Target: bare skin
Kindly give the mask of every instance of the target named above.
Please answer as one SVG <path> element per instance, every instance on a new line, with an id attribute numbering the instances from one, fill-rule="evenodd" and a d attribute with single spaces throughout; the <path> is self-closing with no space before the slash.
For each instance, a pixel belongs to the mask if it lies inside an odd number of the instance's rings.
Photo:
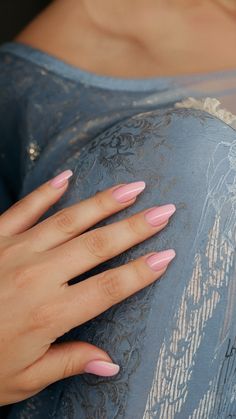
<path id="1" fill-rule="evenodd" d="M 73 328 L 86 322 L 161 277 L 176 254 L 173 250 L 144 255 L 138 259 L 118 268 L 105 271 L 75 285 L 68 286 L 68 281 L 150 237 L 165 228 L 171 215 L 164 207 L 165 216 L 160 218 L 159 226 L 150 224 L 150 211 L 145 211 L 113 224 L 87 231 L 91 227 L 103 219 L 133 204 L 141 191 L 136 189 L 136 197 L 122 202 L 117 200 L 126 185 L 118 185 L 64 210 L 36 225 L 37 220 L 63 195 L 69 185 L 67 180 L 60 188 L 54 186 L 50 181 L 32 193 L 0 216 L 0 316 L 1 320 L 0 333 L 0 405 L 12 403 L 25 399 L 37 393 L 55 381 L 77 374 L 86 372 L 98 375 L 111 376 L 118 373 L 120 367 L 114 364 L 106 352 L 86 342 L 75 342 L 60 344 L 54 343 L 57 338 Z M 170 205 L 171 213 L 175 212 L 175 207 Z"/>
<path id="2" fill-rule="evenodd" d="M 85 372 L 115 375 L 119 369 L 112 361 L 106 352 L 85 342 L 75 342 L 58 345 L 54 343 L 57 338 L 72 328 L 86 322 L 161 277 L 175 253 L 171 249 L 168 258 L 162 252 L 146 255 L 119 268 L 104 272 L 76 285 L 68 286 L 70 280 L 157 233 L 167 225 L 169 219 L 155 227 L 147 222 L 146 210 L 118 223 L 87 232 L 97 222 L 133 204 L 136 198 L 124 203 L 117 202 L 113 194 L 120 186 L 114 187 L 59 213 L 36 225 L 38 219 L 61 197 L 68 187 L 68 182 L 58 189 L 48 182 L 23 200 L 0 217 L 0 316 L 1 320 L 0 335 L 0 404 L 13 403 L 30 397 L 57 380 Z M 18 36 L 17 40 L 47 52 L 64 60 L 71 64 L 98 74 L 129 78 L 211 71 L 236 68 L 236 58 L 234 52 L 236 41 L 235 17 L 216 2 L 208 0 L 135 0 L 77 0 L 57 0 Z M 163 261 L 153 268 L 153 257 Z"/>
<path id="3" fill-rule="evenodd" d="M 45 51 L 73 65 L 98 74 L 130 78 L 151 77 L 163 75 L 175 75 L 231 69 L 236 69 L 236 57 L 233 53 L 236 43 L 236 13 L 232 11 L 229 2 L 229 8 L 222 7 L 222 0 L 138 0 L 134 1 L 130 0 L 57 0 L 18 36 L 17 40 Z"/>

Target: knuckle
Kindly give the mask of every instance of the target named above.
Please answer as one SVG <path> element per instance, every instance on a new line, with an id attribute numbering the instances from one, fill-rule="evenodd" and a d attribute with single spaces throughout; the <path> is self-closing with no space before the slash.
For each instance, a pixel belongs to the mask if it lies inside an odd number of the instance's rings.
<path id="1" fill-rule="evenodd" d="M 1 237 L 0 252 L 0 257 L 1 261 L 7 261 L 8 259 L 13 260 L 11 259 L 15 260 L 16 255 L 18 255 L 26 252 L 26 247 L 24 241 L 20 240 L 16 240 L 16 238 L 9 238 Z"/>
<path id="2" fill-rule="evenodd" d="M 11 209 L 18 209 L 18 207 L 21 207 L 24 203 L 26 200 L 26 198 L 23 198 L 19 200 L 14 203 L 11 207 Z"/>
<path id="3" fill-rule="evenodd" d="M 44 186 L 42 186 L 40 187 L 34 191 L 33 192 L 30 196 L 29 194 L 25 199 L 25 202 L 30 205 L 32 205 L 32 202 L 39 203 L 40 203 L 46 200 L 44 199 L 47 198 L 47 195 L 46 195 Z"/>
<path id="4" fill-rule="evenodd" d="M 96 229 L 98 230 L 93 230 L 93 231 L 86 234 L 84 238 L 84 242 L 90 254 L 100 259 L 104 259 L 104 257 L 109 256 L 108 253 L 107 239 L 105 233 L 100 231 L 100 229 Z"/>
<path id="5" fill-rule="evenodd" d="M 38 188 L 38 189 L 16 202 L 11 206 L 10 210 L 13 211 L 21 209 L 25 214 L 26 217 L 30 214 L 32 213 L 32 209 L 37 208 L 38 204 L 39 204 L 44 201 L 45 201 L 45 194 L 41 188 Z"/>
<path id="6" fill-rule="evenodd" d="M 64 210 L 64 209 L 60 211 L 54 216 L 54 222 L 57 229 L 61 232 L 70 236 L 71 235 L 73 235 L 75 231 L 74 221 L 72 216 L 71 215 L 68 210 Z"/>
<path id="7" fill-rule="evenodd" d="M 17 289 L 25 288 L 32 280 L 35 276 L 35 271 L 33 267 L 29 266 L 21 266 L 16 268 L 13 274 L 13 280 L 14 284 Z"/>
<path id="8" fill-rule="evenodd" d="M 94 195 L 94 204 L 96 205 L 98 212 L 102 214 L 102 215 L 106 217 L 106 216 L 110 215 L 111 211 L 108 207 L 105 199 L 104 198 L 104 194 L 100 193 L 98 193 Z"/>
<path id="9" fill-rule="evenodd" d="M 137 216 L 132 216 L 134 217 L 131 217 L 126 220 L 128 229 L 132 236 L 136 236 L 138 238 L 136 239 L 141 239 L 143 237 L 144 233 L 144 229 L 139 220 Z"/>
<path id="10" fill-rule="evenodd" d="M 71 346 L 66 344 L 62 351 L 61 358 L 61 365 L 63 366 L 62 371 L 62 379 L 73 376 L 76 372 L 77 374 L 78 367 L 77 363 L 76 363 L 74 358 L 71 355 Z"/>
<path id="11" fill-rule="evenodd" d="M 19 206 L 21 207 L 22 211 L 24 211 L 26 216 L 32 213 L 32 210 L 37 208 L 40 203 L 45 201 L 45 195 L 41 189 L 40 188 L 36 190 L 32 193 L 33 194 L 28 195 L 22 199 L 17 203 L 16 204 L 16 209 L 18 205 Z"/>
<path id="12" fill-rule="evenodd" d="M 42 306 L 34 308 L 31 313 L 31 323 L 32 329 L 48 329 L 52 328 L 55 322 L 55 314 L 52 305 L 46 304 L 42 305 Z"/>
<path id="13" fill-rule="evenodd" d="M 134 262 L 129 264 L 129 267 L 130 273 L 128 273 L 128 277 L 129 275 L 134 278 L 136 283 L 136 287 L 139 289 L 141 289 L 147 285 L 148 279 L 146 270 L 145 272 L 144 272 L 139 262 L 137 261 Z"/>
<path id="14" fill-rule="evenodd" d="M 122 299 L 122 291 L 120 283 L 120 278 L 118 274 L 109 270 L 102 275 L 98 277 L 98 284 L 99 293 L 102 294 L 109 303 L 114 304 L 118 302 Z"/>

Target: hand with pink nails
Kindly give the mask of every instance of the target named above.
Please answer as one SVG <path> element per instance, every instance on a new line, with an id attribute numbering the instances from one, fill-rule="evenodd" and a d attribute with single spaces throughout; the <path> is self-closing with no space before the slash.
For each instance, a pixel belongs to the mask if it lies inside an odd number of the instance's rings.
<path id="1" fill-rule="evenodd" d="M 68 286 L 69 281 L 154 235 L 164 228 L 175 211 L 175 206 L 171 204 L 152 208 L 141 212 L 121 221 L 91 230 L 93 225 L 135 203 L 137 197 L 145 188 L 144 181 L 115 186 L 88 199 L 61 211 L 43 221 L 37 222 L 45 212 L 60 199 L 67 189 L 72 172 L 67 170 L 26 197 L 0 216 L 0 316 L 1 320 L 0 335 L 0 405 L 14 403 L 30 397 L 58 380 L 74 375 L 86 373 L 104 376 L 113 376 L 119 373 L 120 366 L 116 365 L 105 351 L 85 342 L 55 343 L 58 338 L 73 328 L 83 324 L 160 278 L 164 273 L 176 253 L 171 249 L 145 255 L 127 264 L 95 275 L 84 281 Z"/>

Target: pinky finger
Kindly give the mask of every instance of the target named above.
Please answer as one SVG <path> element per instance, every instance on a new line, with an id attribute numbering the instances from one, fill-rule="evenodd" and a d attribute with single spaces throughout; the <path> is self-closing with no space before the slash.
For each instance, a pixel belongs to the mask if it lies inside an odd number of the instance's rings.
<path id="1" fill-rule="evenodd" d="M 85 373 L 88 373 L 100 376 L 109 377 L 116 375 L 119 371 L 119 366 L 113 363 L 108 354 L 101 349 L 85 342 L 71 342 L 67 343 L 63 343 L 53 344 L 43 357 L 27 369 L 24 372 L 21 378 L 21 382 L 29 383 L 28 388 L 28 396 L 37 393 L 52 384 L 60 380 L 73 376 Z"/>
<path id="2" fill-rule="evenodd" d="M 71 170 L 66 170 L 50 181 L 47 182 L 15 204 L 0 216 L 0 230 L 2 236 L 10 236 L 21 233 L 32 227 L 49 208 L 59 200 L 66 190 L 68 186 L 68 180 L 73 174 Z"/>

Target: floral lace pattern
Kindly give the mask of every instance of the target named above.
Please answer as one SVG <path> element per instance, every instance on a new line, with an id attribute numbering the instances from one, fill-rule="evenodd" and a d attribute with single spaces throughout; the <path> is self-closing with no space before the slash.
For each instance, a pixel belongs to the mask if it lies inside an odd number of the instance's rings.
<path id="1" fill-rule="evenodd" d="M 215 116 L 227 124 L 231 126 L 235 129 L 236 129 L 236 116 L 234 115 L 229 111 L 223 108 L 222 107 L 221 102 L 217 99 L 208 97 L 200 100 L 192 97 L 190 97 L 180 102 L 177 102 L 175 105 L 176 108 L 183 108 L 196 109 L 201 110 L 207 112 L 212 115 Z"/>
<path id="2" fill-rule="evenodd" d="M 205 251 L 211 229 L 221 238 L 225 224 L 229 226 L 233 216 L 235 193 L 229 195 L 227 187 L 234 185 L 234 150 L 235 132 L 209 113 L 193 109 L 170 109 L 143 113 L 116 124 L 86 145 L 73 157 L 76 168 L 74 179 L 68 192 L 55 210 L 89 196 L 113 184 L 127 180 L 144 179 L 148 185 L 147 191 L 137 202 L 134 209 L 130 208 L 98 225 L 103 225 L 120 219 L 147 206 L 154 206 L 158 203 L 175 202 L 178 208 L 177 217 L 162 233 L 77 279 L 82 280 L 101 269 L 115 267 L 150 251 L 172 247 L 177 249 L 178 256 L 174 265 L 170 267 L 165 278 L 108 311 L 91 322 L 70 332 L 63 340 L 86 340 L 107 350 L 113 360 L 121 365 L 121 373 L 111 380 L 87 375 L 72 378 L 54 385 L 14 409 L 9 419 L 65 419 L 105 419 L 142 418 L 145 411 L 145 418 L 168 418 L 186 417 L 187 410 L 193 419 L 199 418 L 191 407 L 193 402 L 202 409 L 209 408 L 200 401 L 206 397 L 212 381 L 218 382 L 218 375 L 222 367 L 228 339 L 234 337 L 234 313 L 227 310 L 228 316 L 227 322 L 221 304 L 213 304 L 209 318 L 205 317 L 204 329 L 197 325 L 201 343 L 191 355 L 187 357 L 190 342 L 187 335 L 182 337 L 176 345 L 173 340 L 163 363 L 159 369 L 163 345 L 175 331 L 177 318 L 182 319 L 182 323 L 189 319 L 195 303 L 204 309 L 205 299 L 198 299 L 198 282 L 205 289 L 203 297 L 210 286 L 204 273 L 208 269 L 209 257 L 201 260 L 202 277 L 198 275 L 199 257 L 193 253 L 193 242 L 198 236 L 199 252 Z M 222 223 L 215 224 L 215 210 L 211 203 L 204 219 L 204 229 L 199 219 L 207 194 L 206 178 L 213 156 L 215 162 L 219 158 L 222 163 L 216 164 L 217 170 L 223 173 L 230 173 L 226 181 L 221 182 L 221 195 L 219 202 L 228 202 L 224 209 L 224 219 Z M 233 255 L 227 267 L 227 283 L 222 279 L 217 290 L 222 300 L 229 301 L 229 308 L 236 305 L 232 299 L 234 294 L 228 292 L 233 279 Z M 232 395 L 233 387 L 228 386 L 227 406 L 223 409 L 229 414 L 236 414 L 236 405 Z M 211 272 L 215 271 L 213 254 L 218 248 L 218 241 L 212 239 L 208 252 L 212 261 Z M 200 386 L 195 375 L 205 364 L 204 385 Z M 179 371 L 180 366 L 185 368 L 184 383 L 178 381 L 173 371 Z M 167 392 L 168 373 L 176 387 L 174 393 Z M 218 349 L 217 362 L 208 365 L 204 362 L 215 355 L 215 345 Z M 179 301 L 184 298 L 186 288 L 185 312 L 179 310 Z M 224 338 L 220 341 L 219 330 L 226 323 Z M 223 419 L 211 411 L 206 419 Z M 25 186 L 30 187 L 34 174 L 30 174 Z M 222 144 L 222 132 L 227 138 L 227 147 Z M 211 337 L 211 346 L 206 338 L 206 328 Z M 189 280 L 189 273 L 193 267 L 195 277 Z M 160 373 L 158 384 L 155 380 L 156 368 Z M 171 409 L 168 417 L 162 415 L 166 408 Z M 235 247 L 235 238 L 228 229 L 229 233 Z M 162 389 L 157 398 L 156 386 Z M 53 158 L 53 148 L 47 158 Z M 231 163 L 227 160 L 229 147 Z M 214 187 L 210 193 L 218 195 Z M 216 327 L 208 327 L 213 322 Z M 191 142 L 188 138 L 191 131 Z M 231 382 L 236 380 L 232 375 Z"/>

